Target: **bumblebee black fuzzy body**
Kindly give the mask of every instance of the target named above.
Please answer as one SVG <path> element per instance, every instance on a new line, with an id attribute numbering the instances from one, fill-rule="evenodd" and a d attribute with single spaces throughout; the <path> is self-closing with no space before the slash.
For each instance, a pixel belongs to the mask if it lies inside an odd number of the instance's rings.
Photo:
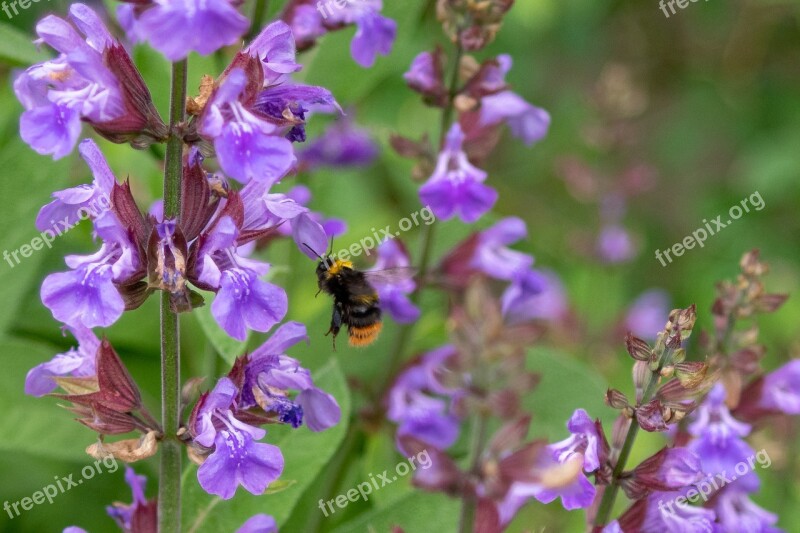
<path id="1" fill-rule="evenodd" d="M 377 291 L 369 282 L 365 273 L 354 268 L 351 262 L 330 257 L 318 263 L 316 271 L 320 291 L 332 295 L 334 302 L 330 328 L 327 334 L 333 334 L 335 350 L 335 339 L 343 325 L 348 327 L 349 345 L 356 347 L 365 347 L 376 340 L 382 328 L 380 303 Z"/>

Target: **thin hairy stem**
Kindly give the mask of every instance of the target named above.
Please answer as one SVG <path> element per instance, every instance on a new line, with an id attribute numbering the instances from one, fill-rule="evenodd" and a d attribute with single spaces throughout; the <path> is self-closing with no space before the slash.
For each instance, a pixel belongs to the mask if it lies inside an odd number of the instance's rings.
<path id="1" fill-rule="evenodd" d="M 161 345 L 162 425 L 164 433 L 160 446 L 160 467 L 158 521 L 160 533 L 179 533 L 181 509 L 180 502 L 181 460 L 182 448 L 177 436 L 180 420 L 180 352 L 178 315 L 171 310 L 169 292 L 163 291 L 161 295 Z M 187 65 L 186 59 L 172 64 L 172 74 L 170 112 L 170 135 L 167 145 L 164 181 L 164 219 L 175 218 L 180 214 L 183 139 L 180 129 L 185 117 Z"/>

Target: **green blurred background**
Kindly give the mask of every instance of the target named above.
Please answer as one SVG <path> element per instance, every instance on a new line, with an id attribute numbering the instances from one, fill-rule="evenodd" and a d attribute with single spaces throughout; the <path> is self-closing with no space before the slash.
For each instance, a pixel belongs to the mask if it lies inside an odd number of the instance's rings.
<path id="1" fill-rule="evenodd" d="M 666 19 L 655 1 L 518 0 L 497 39 L 478 59 L 508 52 L 516 60 L 508 80 L 523 97 L 551 112 L 551 135 L 531 149 L 506 135 L 485 166 L 501 197 L 493 214 L 479 224 L 481 228 L 504 216 L 519 215 L 527 221 L 531 238 L 517 248 L 534 254 L 540 267 L 555 271 L 564 282 L 575 325 L 554 334 L 530 353 L 531 365 L 544 373 L 541 386 L 525 403 L 534 413 L 533 434 L 563 439 L 565 421 L 576 406 L 609 421 L 614 416 L 601 399 L 608 385 L 630 392 L 630 363 L 622 349 L 620 321 L 638 294 L 653 287 L 668 290 L 674 307 L 698 304 L 700 328 L 708 329 L 715 281 L 736 276 L 740 254 L 757 247 L 772 267 L 767 286 L 773 292 L 797 293 L 800 264 L 800 21 L 798 1 L 716 0 L 694 3 Z M 370 129 L 383 148 L 379 161 L 364 170 L 319 170 L 285 182 L 308 184 L 314 195 L 312 209 L 347 220 L 350 231 L 337 243 L 344 246 L 419 209 L 410 163 L 391 153 L 387 141 L 392 132 L 415 138 L 437 129 L 438 115 L 406 88 L 401 76 L 416 54 L 445 40 L 432 15 L 432 1 L 387 2 L 385 12 L 400 23 L 394 52 L 366 71 L 348 57 L 352 29 L 327 36 L 316 49 L 301 56 L 303 81 L 328 87 L 359 124 Z M 73 345 L 38 299 L 39 284 L 47 273 L 64 269 L 63 255 L 94 251 L 86 223 L 13 269 L 0 263 L 0 474 L 0 501 L 16 501 L 90 463 L 83 450 L 95 437 L 52 400 L 24 397 L 23 384 L 28 369 Z M 187 480 L 185 529 L 231 531 L 255 510 L 275 515 L 288 531 L 386 531 L 396 523 L 410 533 L 454 529 L 458 506 L 440 495 L 412 493 L 406 479 L 326 519 L 316 505 L 397 463 L 390 426 L 351 443 L 343 425 L 323 435 L 270 433 L 269 442 L 282 442 L 287 458 L 286 489 L 259 499 L 240 492 L 235 501 L 208 506 L 191 478 Z M 15 250 L 38 235 L 32 222 L 52 191 L 90 181 L 86 167 L 75 155 L 55 163 L 24 146 L 16 131 L 21 108 L 10 89 L 14 70 L 42 58 L 28 43 L 36 20 L 47 12 L 66 13 L 67 2 L 52 0 L 35 4 L 10 21 L 0 12 L 0 250 Z M 379 343 L 358 353 L 345 347 L 332 354 L 326 332 L 330 303 L 316 294 L 313 264 L 284 241 L 263 254 L 275 267 L 275 279 L 290 295 L 289 319 L 307 323 L 312 343 L 290 352 L 310 368 L 324 370 L 321 380 L 353 414 L 373 401 L 359 393 L 359 385 L 381 378 L 398 327 L 389 323 Z M 95 533 L 115 530 L 103 507 L 113 501 L 131 501 L 120 470 L 103 474 L 12 520 L 0 513 L 0 531 L 51 532 L 75 524 Z M 767 443 L 774 465 L 761 473 L 763 488 L 756 501 L 780 515 L 782 528 L 800 531 L 796 425 L 793 421 L 752 437 L 756 450 Z M 153 299 L 105 331 L 141 386 L 150 409 L 158 413 L 158 309 Z M 206 312 L 182 318 L 183 377 L 220 375 L 242 347 L 222 340 Z M 630 261 L 608 265 L 592 251 L 602 220 L 601 197 L 630 188 L 633 179 L 639 184 L 619 222 L 632 234 L 639 252 Z M 160 195 L 161 169 L 153 154 L 100 142 L 118 178 L 130 177 L 138 201 L 146 206 Z M 766 208 L 749 214 L 664 268 L 654 257 L 655 248 L 664 249 L 758 190 Z M 797 354 L 800 300 L 792 298 L 782 310 L 761 321 L 762 341 L 769 348 L 764 367 L 773 368 Z M 583 513 L 565 513 L 559 505 L 529 505 L 516 520 L 511 531 L 581 531 Z M 413 341 L 415 352 L 445 343 L 445 296 L 427 292 Z M 163 116 L 167 105 L 168 63 L 144 46 L 133 53 Z M 438 257 L 474 229 L 453 221 L 440 224 L 434 249 Z M 190 58 L 190 87 L 196 87 L 202 74 L 219 74 L 231 50 L 209 58 Z M 641 438 L 633 460 L 644 458 L 662 445 L 659 435 Z M 151 478 L 148 494 L 154 496 L 157 462 L 151 459 L 136 467 Z M 314 117 L 310 137 L 323 131 L 327 117 Z M 407 235 L 411 251 L 418 250 L 418 230 Z M 253 335 L 249 345 L 257 345 L 265 336 Z M 691 358 L 705 356 L 692 345 Z"/>

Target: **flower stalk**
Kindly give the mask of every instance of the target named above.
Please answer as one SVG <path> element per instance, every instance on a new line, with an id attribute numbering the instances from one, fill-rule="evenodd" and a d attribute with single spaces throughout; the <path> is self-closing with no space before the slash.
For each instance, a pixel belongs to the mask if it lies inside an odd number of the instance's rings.
<path id="1" fill-rule="evenodd" d="M 681 315 L 673 311 L 665 332 L 660 333 L 654 352 L 659 355 L 656 364 L 650 363 L 651 373 L 638 403 L 639 407 L 646 406 L 653 398 L 660 382 L 662 371 L 673 363 L 677 352 L 680 348 L 680 340 L 687 334 L 681 332 Z M 595 517 L 593 531 L 596 533 L 601 531 L 608 522 L 620 487 L 620 481 L 640 428 L 637 416 L 630 417 L 630 423 L 616 462 L 609 483 L 605 488 Z M 676 340 L 670 338 L 670 327 L 673 323 L 673 317 L 677 323 Z M 691 317 L 695 314 L 694 306 L 686 310 L 686 316 Z M 695 318 L 689 318 L 692 326 Z M 690 326 L 687 331 L 692 332 Z"/>
<path id="2" fill-rule="evenodd" d="M 170 308 L 170 293 L 163 291 L 161 297 L 161 373 L 162 395 L 162 425 L 164 432 L 161 447 L 158 515 L 159 531 L 163 533 L 180 531 L 180 513 L 181 445 L 177 437 L 180 421 L 180 349 L 178 315 Z M 180 131 L 185 117 L 185 106 L 187 82 L 187 63 L 185 59 L 172 64 L 172 73 L 170 109 L 170 136 L 167 143 L 164 182 L 164 219 L 177 218 L 180 213 L 183 139 Z"/>

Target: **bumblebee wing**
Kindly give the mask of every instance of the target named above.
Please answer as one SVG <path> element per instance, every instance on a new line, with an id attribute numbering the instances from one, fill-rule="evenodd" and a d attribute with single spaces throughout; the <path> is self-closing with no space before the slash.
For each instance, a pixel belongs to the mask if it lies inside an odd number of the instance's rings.
<path id="1" fill-rule="evenodd" d="M 376 284 L 394 284 L 413 279 L 417 272 L 417 269 L 413 267 L 398 267 L 381 270 L 365 271 L 363 273 L 368 282 Z"/>

